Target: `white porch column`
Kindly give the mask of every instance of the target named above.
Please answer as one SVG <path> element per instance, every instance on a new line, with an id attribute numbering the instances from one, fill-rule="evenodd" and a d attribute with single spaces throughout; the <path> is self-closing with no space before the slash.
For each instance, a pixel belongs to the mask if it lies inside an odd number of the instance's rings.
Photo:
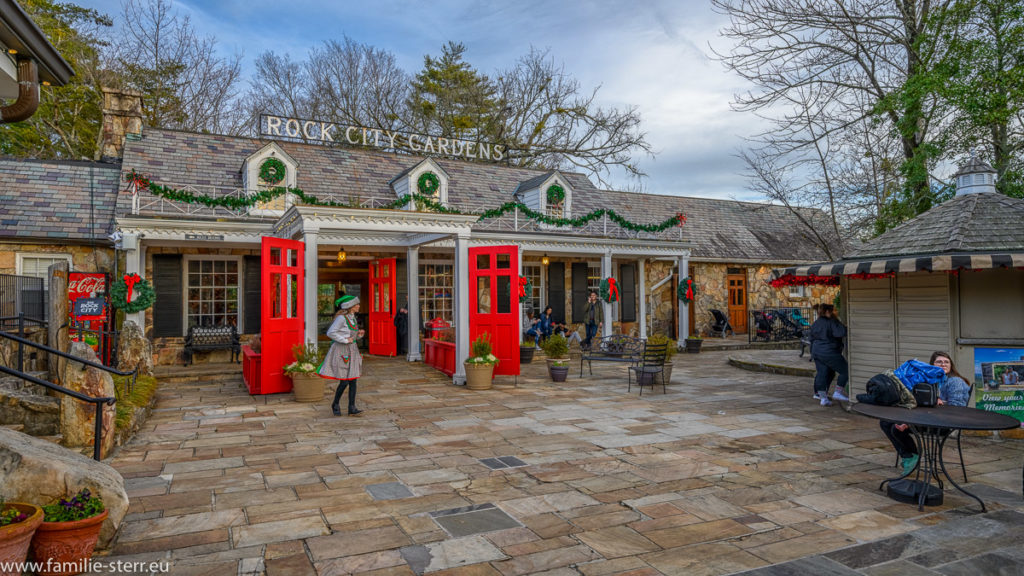
<path id="1" fill-rule="evenodd" d="M 418 361 L 422 360 L 420 349 L 421 321 L 419 307 L 419 291 L 418 262 L 419 246 L 412 246 L 407 249 L 407 275 L 408 297 L 408 352 L 407 361 Z"/>
<path id="2" fill-rule="evenodd" d="M 601 335 L 604 336 L 609 336 L 613 334 L 612 309 L 612 304 L 602 301 L 602 304 L 604 316 L 604 320 Z M 601 264 L 601 274 L 602 280 L 612 276 L 612 261 L 610 252 L 605 252 L 602 257 Z"/>
<path id="3" fill-rule="evenodd" d="M 454 309 L 455 331 L 456 363 L 453 384 L 464 385 L 466 380 L 464 362 L 468 358 L 469 344 L 469 310 L 471 295 L 468 272 L 469 266 L 468 246 L 469 242 L 469 232 L 459 232 L 455 238 L 454 271 L 455 296 Z"/>
<path id="4" fill-rule="evenodd" d="M 122 246 L 125 252 L 125 274 L 138 274 L 144 278 L 145 262 L 145 252 L 138 234 L 134 233 L 125 233 L 122 238 Z M 125 315 L 125 319 L 133 322 L 145 333 L 146 328 L 145 323 L 145 311 Z M 152 284 L 153 278 L 146 278 Z M 116 281 L 119 279 L 112 279 Z"/>
<path id="5" fill-rule="evenodd" d="M 314 343 L 318 342 L 318 227 L 304 228 L 303 241 L 305 245 L 304 260 L 305 275 L 304 304 L 303 308 L 304 320 L 304 341 Z"/>
<path id="6" fill-rule="evenodd" d="M 678 346 L 685 346 L 684 339 L 690 335 L 689 328 L 689 304 L 680 300 L 679 304 L 678 331 Z M 688 275 L 688 255 L 683 255 L 678 257 L 679 282 L 682 282 Z"/>
<path id="7" fill-rule="evenodd" d="M 646 289 L 646 269 L 645 271 L 646 258 L 640 258 L 638 261 L 639 287 L 639 336 L 644 339 L 648 338 L 647 325 L 647 311 L 646 302 L 647 298 Z"/>

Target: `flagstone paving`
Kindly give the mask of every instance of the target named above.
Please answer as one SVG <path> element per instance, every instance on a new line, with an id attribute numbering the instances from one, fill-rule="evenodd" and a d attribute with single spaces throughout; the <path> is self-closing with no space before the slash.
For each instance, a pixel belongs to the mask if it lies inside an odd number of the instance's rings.
<path id="1" fill-rule="evenodd" d="M 358 417 L 333 417 L 327 403 L 297 404 L 290 395 L 250 396 L 238 377 L 203 377 L 162 385 L 154 412 L 138 435 L 110 461 L 124 476 L 132 505 L 107 560 L 170 561 L 172 574 L 336 575 L 349 573 L 466 575 L 571 574 L 587 575 L 724 574 L 753 570 L 752 574 L 909 574 L 1022 572 L 1024 557 L 1014 545 L 1024 523 L 1021 483 L 1022 442 L 964 436 L 970 486 L 986 499 L 988 515 L 962 493 L 946 492 L 944 505 L 923 510 L 887 499 L 877 484 L 895 473 L 893 453 L 875 421 L 812 401 L 811 379 L 746 371 L 727 365 L 728 351 L 676 356 L 674 377 L 666 392 L 627 393 L 624 366 L 594 366 L 594 376 L 549 383 L 542 362 L 531 363 L 517 381 L 499 376 L 492 391 L 469 391 L 423 365 L 368 357 L 357 403 L 366 411 Z"/>

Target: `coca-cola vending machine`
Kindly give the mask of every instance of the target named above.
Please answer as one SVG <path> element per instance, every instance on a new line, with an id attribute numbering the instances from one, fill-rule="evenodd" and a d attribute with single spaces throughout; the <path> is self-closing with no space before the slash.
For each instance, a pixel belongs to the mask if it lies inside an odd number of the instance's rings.
<path id="1" fill-rule="evenodd" d="M 71 341 L 82 341 L 91 346 L 102 363 L 109 364 L 111 351 L 109 329 L 111 318 L 109 302 L 107 296 L 108 276 L 104 273 L 69 272 L 68 295 L 69 332 Z"/>

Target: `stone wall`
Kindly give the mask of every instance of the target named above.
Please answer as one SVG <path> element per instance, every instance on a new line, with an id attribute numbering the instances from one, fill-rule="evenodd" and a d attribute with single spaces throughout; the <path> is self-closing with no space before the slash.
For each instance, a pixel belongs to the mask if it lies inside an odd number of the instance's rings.
<path id="1" fill-rule="evenodd" d="M 693 263 L 694 278 L 697 289 L 696 302 L 693 308 L 695 315 L 695 333 L 708 336 L 712 320 L 710 310 L 715 309 L 728 313 L 728 294 L 727 277 L 729 268 L 741 268 L 746 278 L 747 302 L 747 311 L 766 308 L 787 307 L 810 308 L 813 304 L 823 302 L 831 303 L 838 292 L 838 287 L 814 286 L 806 286 L 804 297 L 790 297 L 788 287 L 775 289 L 769 285 L 772 269 L 783 265 L 762 264 L 758 265 L 743 265 L 720 263 Z"/>
<path id="2" fill-rule="evenodd" d="M 101 246 L 93 247 L 85 245 L 48 244 L 32 243 L 0 243 L 0 274 L 17 274 L 17 253 L 31 253 L 35 254 L 44 253 L 69 254 L 72 256 L 72 270 L 92 272 L 113 272 L 113 265 L 114 251 L 111 247 Z"/>

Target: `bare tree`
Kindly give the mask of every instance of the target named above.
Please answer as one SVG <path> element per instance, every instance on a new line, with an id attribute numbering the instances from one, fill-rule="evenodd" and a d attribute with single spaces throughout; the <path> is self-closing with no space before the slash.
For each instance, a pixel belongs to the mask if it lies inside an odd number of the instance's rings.
<path id="1" fill-rule="evenodd" d="M 898 144 L 900 184 L 880 215 L 883 229 L 929 208 L 935 199 L 929 171 L 940 158 L 942 147 L 934 145 L 936 136 L 949 111 L 937 95 L 939 87 L 934 74 L 947 57 L 948 39 L 959 33 L 954 20 L 944 17 L 952 0 L 925 2 L 914 0 L 856 0 L 826 3 L 816 0 L 711 0 L 715 9 L 731 18 L 723 34 L 736 42 L 729 54 L 717 54 L 727 67 L 757 87 L 755 91 L 736 96 L 735 109 L 763 114 L 775 122 L 774 131 L 783 135 L 776 138 L 766 131 L 761 143 L 767 146 L 778 144 L 774 154 L 807 154 L 820 164 L 822 157 L 835 157 L 836 146 L 855 146 L 858 140 L 848 132 L 858 133 L 866 123 L 875 123 L 893 139 L 877 139 L 876 144 Z M 862 149 L 858 153 L 888 157 L 889 151 Z M 844 151 L 844 158 L 857 156 L 857 150 Z"/>
<path id="2" fill-rule="evenodd" d="M 221 59 L 216 53 L 216 40 L 211 37 L 200 37 L 191 25 L 190 19 L 175 12 L 169 0 L 127 0 L 124 6 L 124 32 L 120 41 L 114 45 L 113 64 L 127 85 L 144 93 L 144 120 L 148 126 L 223 133 L 237 133 L 242 119 L 237 103 L 241 55 Z"/>
<path id="3" fill-rule="evenodd" d="M 639 179 L 645 175 L 635 162 L 637 155 L 652 155 L 652 149 L 641 127 L 641 117 L 636 108 L 603 108 L 595 104 L 599 88 L 584 93 L 578 81 L 557 65 L 547 51 L 532 49 L 512 67 L 499 75 L 496 81 L 498 109 L 491 132 L 497 140 L 509 146 L 512 161 L 523 166 L 551 168 L 580 168 L 605 185 L 613 168 L 620 168 L 628 175 Z"/>

